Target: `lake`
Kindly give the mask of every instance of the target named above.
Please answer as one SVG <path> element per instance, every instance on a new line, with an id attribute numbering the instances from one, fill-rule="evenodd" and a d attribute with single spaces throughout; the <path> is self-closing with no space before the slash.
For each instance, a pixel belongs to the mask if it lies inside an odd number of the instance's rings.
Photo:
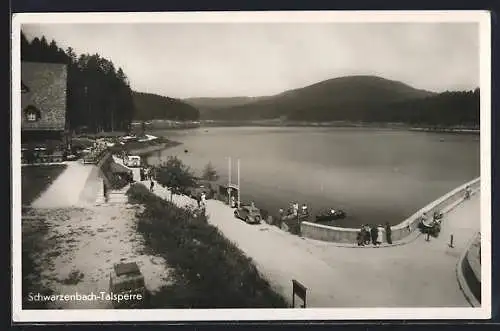
<path id="1" fill-rule="evenodd" d="M 183 143 L 178 146 L 164 150 L 149 157 L 147 162 L 155 164 L 171 155 L 179 156 L 198 176 L 207 163 L 211 162 L 220 175 L 220 182 L 228 183 L 228 156 L 233 158 L 232 177 L 235 184 L 237 179 L 236 158 L 240 158 L 241 194 L 242 201 L 254 201 L 257 207 L 266 209 L 272 214 L 277 214 L 279 207 L 286 209 L 292 200 L 307 204 L 313 215 L 322 208 L 342 208 L 348 215 L 347 219 L 336 221 L 335 225 L 345 227 L 357 227 L 363 224 L 399 223 L 422 207 L 457 187 L 479 176 L 480 172 L 480 148 L 479 135 L 418 132 L 401 130 L 357 128 L 266 127 L 212 127 L 187 130 L 168 130 L 152 132 Z"/>

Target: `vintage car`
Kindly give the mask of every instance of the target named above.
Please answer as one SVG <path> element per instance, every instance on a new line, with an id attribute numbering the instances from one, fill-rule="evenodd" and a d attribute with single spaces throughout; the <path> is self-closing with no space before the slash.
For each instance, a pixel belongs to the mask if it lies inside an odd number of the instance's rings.
<path id="1" fill-rule="evenodd" d="M 345 218 L 346 217 L 346 213 L 342 210 L 338 209 L 332 209 L 323 210 L 319 212 L 316 216 L 316 222 L 320 223 L 321 222 L 327 222 Z"/>
<path id="2" fill-rule="evenodd" d="M 129 155 L 124 158 L 124 165 L 130 167 L 140 167 L 141 165 L 141 157 L 139 156 L 133 156 Z"/>
<path id="3" fill-rule="evenodd" d="M 235 209 L 234 213 L 235 217 L 243 220 L 247 223 L 254 224 L 258 224 L 261 222 L 262 218 L 261 213 L 259 209 L 253 206 L 249 205 L 240 205 L 240 207 Z"/>
<path id="4" fill-rule="evenodd" d="M 129 263 L 123 263 L 115 264 L 112 272 L 110 275 L 110 279 L 109 292 L 118 295 L 135 295 L 140 294 L 142 298 L 141 300 L 133 299 L 135 300 L 123 300 L 120 302 L 113 300 L 113 308 L 140 308 L 144 306 L 147 300 L 147 290 L 145 286 L 144 276 L 142 274 L 138 266 L 134 261 Z"/>

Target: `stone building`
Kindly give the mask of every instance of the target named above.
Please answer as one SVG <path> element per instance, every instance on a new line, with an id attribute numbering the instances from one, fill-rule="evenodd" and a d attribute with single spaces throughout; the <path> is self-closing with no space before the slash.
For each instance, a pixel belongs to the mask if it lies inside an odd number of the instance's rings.
<path id="1" fill-rule="evenodd" d="M 66 64 L 21 62 L 21 114 L 22 119 L 21 128 L 22 163 L 35 163 L 58 162 L 62 161 L 66 150 L 70 142 L 68 123 L 66 119 L 67 87 L 67 69 Z"/>

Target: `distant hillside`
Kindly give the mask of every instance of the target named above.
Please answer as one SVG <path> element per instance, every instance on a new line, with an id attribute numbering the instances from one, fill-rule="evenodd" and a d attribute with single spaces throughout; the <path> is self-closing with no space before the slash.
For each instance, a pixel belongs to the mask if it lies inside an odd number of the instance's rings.
<path id="1" fill-rule="evenodd" d="M 135 120 L 142 120 L 163 119 L 184 121 L 187 120 L 199 120 L 200 116 L 200 113 L 198 109 L 178 99 L 147 93 L 137 92 L 133 91 L 133 98 L 136 110 L 134 117 Z"/>
<path id="2" fill-rule="evenodd" d="M 312 121 L 364 121 L 374 117 L 374 112 L 378 112 L 386 106 L 392 104 L 405 101 L 433 96 L 432 92 L 416 89 L 403 83 L 374 76 L 347 76 L 324 81 L 302 88 L 287 91 L 270 97 L 258 98 L 254 101 L 227 107 L 212 108 L 203 112 L 202 119 L 225 120 L 254 120 L 280 118 L 291 120 Z"/>
<path id="3" fill-rule="evenodd" d="M 473 127 L 478 128 L 480 117 L 480 90 L 476 89 L 472 91 L 446 92 L 425 98 L 402 101 L 391 104 L 368 117 L 368 121 L 373 121 L 379 118 L 389 122 L 401 122 L 416 125 L 422 124 L 428 126 L 441 127 L 456 126 Z"/>
<path id="4" fill-rule="evenodd" d="M 187 98 L 182 100 L 182 101 L 195 107 L 199 109 L 201 118 L 204 118 L 204 114 L 210 114 L 212 111 L 222 109 L 245 105 L 267 98 L 268 97 L 223 97 L 219 98 L 207 97 L 202 97 L 198 98 Z"/>

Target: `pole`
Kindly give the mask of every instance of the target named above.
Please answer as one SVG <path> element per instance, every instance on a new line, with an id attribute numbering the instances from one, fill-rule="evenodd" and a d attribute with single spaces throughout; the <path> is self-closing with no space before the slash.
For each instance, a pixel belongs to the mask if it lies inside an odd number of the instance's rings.
<path id="1" fill-rule="evenodd" d="M 237 169 L 238 187 L 238 198 L 237 203 L 238 209 L 240 206 L 240 198 L 241 194 L 240 179 L 240 159 L 238 159 L 237 162 Z"/>
<path id="2" fill-rule="evenodd" d="M 231 205 L 231 157 L 228 157 L 228 204 Z"/>

